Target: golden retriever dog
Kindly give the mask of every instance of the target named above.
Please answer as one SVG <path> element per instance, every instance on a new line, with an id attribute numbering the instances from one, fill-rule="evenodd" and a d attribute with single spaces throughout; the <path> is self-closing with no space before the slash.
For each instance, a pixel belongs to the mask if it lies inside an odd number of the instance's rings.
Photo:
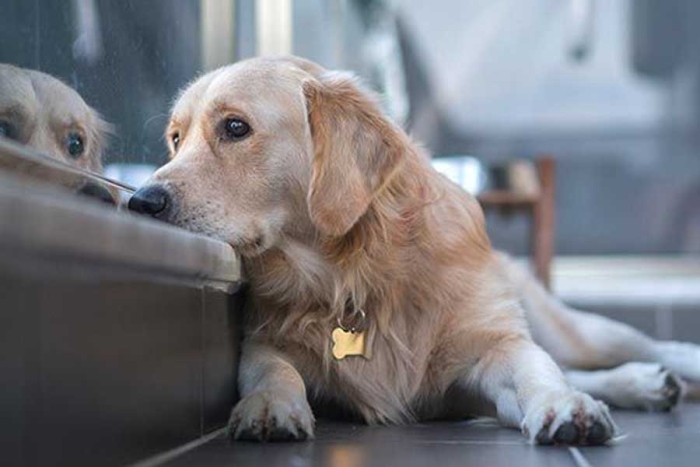
<path id="1" fill-rule="evenodd" d="M 102 173 L 101 157 L 106 138 L 110 130 L 110 126 L 102 120 L 98 113 L 88 106 L 77 92 L 53 76 L 38 71 L 20 68 L 9 64 L 0 64 L 0 136 L 21 143 L 34 149 L 43 154 L 71 165 L 96 173 Z M 112 196 L 105 188 L 92 182 L 86 183 L 81 178 L 76 185 L 75 176 L 65 180 L 54 180 L 55 182 L 107 201 L 111 200 Z M 38 171 L 37 167 L 19 166 L 14 162 L 2 164 L 7 168 L 16 171 Z M 60 174 L 52 172 L 49 177 L 60 177 Z"/>
<path id="2" fill-rule="evenodd" d="M 656 362 L 685 376 L 700 379 L 700 354 L 695 346 L 655 342 L 628 327 L 604 318 L 570 310 L 550 296 L 527 272 L 490 246 L 478 201 L 431 168 L 429 157 L 381 112 L 374 99 L 351 77 L 296 58 L 257 58 L 221 68 L 199 78 L 178 96 L 167 131 L 171 158 L 130 201 L 130 209 L 226 241 L 241 254 L 250 284 L 246 328 L 239 374 L 240 400 L 231 413 L 229 427 L 232 438 L 262 440 L 312 438 L 315 407 L 332 404 L 370 424 L 398 424 L 431 419 L 494 416 L 505 426 L 519 428 L 533 443 L 600 444 L 613 439 L 617 431 L 606 405 L 584 391 L 622 406 L 664 408 L 679 398 L 679 382 Z M 579 370 L 568 379 L 558 365 Z M 614 369 L 587 373 L 580 370 Z"/>

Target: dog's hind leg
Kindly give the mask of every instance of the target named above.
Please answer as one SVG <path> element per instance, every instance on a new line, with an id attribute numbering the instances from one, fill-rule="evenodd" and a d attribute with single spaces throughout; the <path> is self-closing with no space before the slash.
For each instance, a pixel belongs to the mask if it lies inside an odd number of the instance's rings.
<path id="1" fill-rule="evenodd" d="M 656 362 L 685 379 L 700 382 L 700 346 L 684 343 L 665 341 L 656 341 L 630 326 L 602 316 L 573 309 L 569 307 L 545 290 L 536 278 L 506 255 L 502 254 L 500 258 L 503 269 L 526 311 L 526 316 L 535 341 L 551 354 L 558 363 L 571 369 L 595 369 L 612 368 L 628 362 Z"/>
<path id="2" fill-rule="evenodd" d="M 565 376 L 574 387 L 617 408 L 653 411 L 668 411 L 677 405 L 682 395 L 683 383 L 674 375 L 657 363 L 649 363 L 631 362 L 609 370 L 583 371 L 571 371 L 565 372 Z"/>

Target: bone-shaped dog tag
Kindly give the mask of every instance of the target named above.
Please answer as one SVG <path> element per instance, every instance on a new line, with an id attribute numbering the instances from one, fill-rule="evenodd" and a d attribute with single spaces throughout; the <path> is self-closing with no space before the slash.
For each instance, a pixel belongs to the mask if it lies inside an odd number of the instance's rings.
<path id="1" fill-rule="evenodd" d="M 333 350 L 332 348 L 333 355 L 337 360 L 341 360 L 348 356 L 361 356 L 365 358 L 369 358 L 366 342 L 366 334 L 364 331 L 360 332 L 347 331 L 337 326 L 332 332 Z"/>

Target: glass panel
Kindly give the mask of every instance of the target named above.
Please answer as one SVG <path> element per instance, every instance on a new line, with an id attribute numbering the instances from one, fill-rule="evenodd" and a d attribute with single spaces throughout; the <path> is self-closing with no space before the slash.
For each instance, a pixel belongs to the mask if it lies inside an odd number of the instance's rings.
<path id="1" fill-rule="evenodd" d="M 64 162 L 138 187 L 167 158 L 163 135 L 171 104 L 181 88 L 199 74 L 236 60 L 265 53 L 293 53 L 313 60 L 328 68 L 352 70 L 381 95 L 386 112 L 438 157 L 469 154 L 481 163 L 486 174 L 494 164 L 546 154 L 556 159 L 557 252 L 561 254 L 647 254 L 700 252 L 700 160 L 697 156 L 700 68 L 695 57 L 700 49 L 700 36 L 692 25 L 700 19 L 700 6 L 691 0 L 666 2 L 614 0 L 604 2 L 535 0 L 513 4 L 510 0 L 443 0 L 438 2 L 373 0 L 180 0 L 176 8 L 171 0 L 72 0 L 61 2 L 42 0 L 4 0 L 0 20 L 0 62 L 42 73 L 44 84 L 51 82 L 47 74 L 62 81 L 35 98 L 33 110 L 20 112 L 16 101 L 31 102 L 19 91 L 22 72 L 4 65 L 0 72 L 0 133 Z M 496 246 L 518 253 L 527 253 L 528 220 L 495 216 L 488 218 Z M 21 122 L 29 111 L 63 128 L 42 131 L 52 137 L 36 136 Z M 49 93 L 57 103 L 85 102 L 58 110 L 47 105 Z M 81 145 L 80 137 L 87 155 L 71 156 Z M 101 152 L 104 173 L 97 164 L 94 152 Z M 83 110 L 83 117 L 70 114 L 75 108 Z"/>
<path id="2" fill-rule="evenodd" d="M 145 2 L 81 0 L 54 2 L 39 0 L 6 0 L 0 19 L 0 136 L 29 147 L 33 153 L 20 162 L 24 152 L 4 145 L 2 149 L 2 167 L 77 191 L 95 193 L 99 197 L 108 196 L 95 185 L 107 187 L 116 197 L 116 185 L 97 180 L 87 183 L 88 174 L 78 177 L 71 167 L 120 180 L 127 184 L 138 185 L 166 160 L 166 149 L 162 136 L 171 103 L 179 88 L 204 69 L 233 61 L 235 53 L 233 30 L 235 1 L 193 0 L 178 2 L 177 9 L 167 0 Z M 47 164 L 37 153 L 53 158 L 54 162 Z"/>

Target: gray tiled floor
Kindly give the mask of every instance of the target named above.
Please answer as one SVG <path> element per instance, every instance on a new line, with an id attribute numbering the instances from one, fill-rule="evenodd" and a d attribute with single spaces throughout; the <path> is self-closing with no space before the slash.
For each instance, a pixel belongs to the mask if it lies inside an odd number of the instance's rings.
<path id="1" fill-rule="evenodd" d="M 274 444 L 232 443 L 220 437 L 166 464 L 169 467 L 199 466 L 203 467 L 238 466 L 322 466 L 343 467 L 366 466 L 465 466 L 469 465 L 508 466 L 590 465 L 649 466 L 663 465 L 674 466 L 698 466 L 700 457 L 700 404 L 686 404 L 674 413 L 655 414 L 616 412 L 615 417 L 625 438 L 612 447 L 580 448 L 578 452 L 564 447 L 536 447 L 529 445 L 518 432 L 501 428 L 490 422 L 434 423 L 400 427 L 368 427 L 359 425 L 321 422 L 317 428 L 317 439 L 311 442 Z"/>

